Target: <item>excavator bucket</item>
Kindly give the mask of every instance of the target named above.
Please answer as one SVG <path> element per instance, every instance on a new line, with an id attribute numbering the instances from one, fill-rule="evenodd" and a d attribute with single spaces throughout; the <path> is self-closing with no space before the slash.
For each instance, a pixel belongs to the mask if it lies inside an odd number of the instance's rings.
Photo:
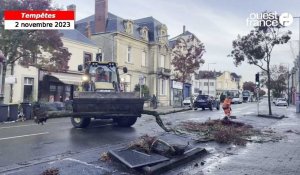
<path id="1" fill-rule="evenodd" d="M 139 94 L 132 92 L 75 92 L 74 94 L 73 105 L 73 113 L 77 113 L 98 112 L 117 115 L 121 117 L 123 113 L 125 116 L 129 114 L 135 116 L 141 116 L 142 110 L 143 112 L 144 99 L 139 98 Z"/>

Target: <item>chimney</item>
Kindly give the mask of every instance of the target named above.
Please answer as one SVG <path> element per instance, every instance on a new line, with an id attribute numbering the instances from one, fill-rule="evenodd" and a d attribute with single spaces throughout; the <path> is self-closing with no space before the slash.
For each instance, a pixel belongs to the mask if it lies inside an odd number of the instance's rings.
<path id="1" fill-rule="evenodd" d="M 91 27 L 90 23 L 92 22 L 89 21 L 85 29 L 85 36 L 90 39 L 91 37 Z"/>
<path id="2" fill-rule="evenodd" d="M 95 33 L 105 32 L 106 30 L 106 24 L 108 17 L 108 0 L 95 0 Z"/>
<path id="3" fill-rule="evenodd" d="M 74 21 L 76 21 L 76 5 L 74 4 L 69 5 L 67 6 L 67 10 L 72 11 L 74 11 Z"/>
<path id="4" fill-rule="evenodd" d="M 183 25 L 183 33 L 187 32 L 186 31 L 186 27 L 187 26 Z"/>

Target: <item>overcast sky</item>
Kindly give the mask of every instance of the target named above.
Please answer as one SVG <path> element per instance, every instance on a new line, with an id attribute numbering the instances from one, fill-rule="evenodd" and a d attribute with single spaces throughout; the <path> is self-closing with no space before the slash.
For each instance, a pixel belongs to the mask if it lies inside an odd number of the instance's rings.
<path id="1" fill-rule="evenodd" d="M 169 34 L 171 38 L 182 33 L 182 26 L 185 25 L 187 30 L 195 34 L 205 45 L 206 51 L 203 57 L 206 63 L 200 68 L 207 71 L 208 67 L 207 63 L 217 63 L 215 64 L 210 64 L 210 70 L 235 72 L 243 77 L 243 81 L 254 81 L 254 75 L 259 69 L 246 63 L 238 67 L 234 66 L 232 58 L 227 57 L 232 48 L 232 40 L 236 39 L 238 34 L 245 35 L 254 27 L 247 26 L 246 21 L 250 13 L 257 13 L 265 11 L 275 11 L 279 13 L 287 12 L 295 16 L 300 16 L 300 0 L 253 0 L 249 1 L 241 0 L 154 0 L 109 0 L 108 8 L 111 13 L 126 19 L 137 19 L 145 17 L 152 16 L 161 22 L 167 25 Z M 296 20 L 292 25 L 285 29 L 292 31 L 292 42 L 282 46 L 277 46 L 273 52 L 271 64 L 288 64 L 292 68 L 294 57 L 291 46 L 296 54 L 298 51 L 297 42 L 299 35 L 299 21 Z M 75 4 L 77 8 L 76 16 L 77 20 L 84 18 L 90 15 L 94 14 L 95 0 L 55 0 L 53 1 L 61 7 L 65 7 L 70 4 Z"/>

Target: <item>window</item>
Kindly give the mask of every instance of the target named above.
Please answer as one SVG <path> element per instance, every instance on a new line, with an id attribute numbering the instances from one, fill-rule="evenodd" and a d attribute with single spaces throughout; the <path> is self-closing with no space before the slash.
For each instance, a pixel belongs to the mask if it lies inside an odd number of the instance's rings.
<path id="1" fill-rule="evenodd" d="M 142 66 L 146 66 L 146 52 L 144 50 L 142 53 Z"/>
<path id="2" fill-rule="evenodd" d="M 96 61 L 102 62 L 103 60 L 103 54 L 101 53 L 97 53 L 96 56 Z"/>
<path id="3" fill-rule="evenodd" d="M 25 77 L 24 80 L 23 96 L 23 101 L 32 101 L 33 99 L 32 100 L 33 96 L 33 90 L 34 78 Z"/>
<path id="4" fill-rule="evenodd" d="M 148 32 L 145 28 L 143 31 L 143 39 L 147 41 L 148 41 Z"/>
<path id="5" fill-rule="evenodd" d="M 24 85 L 33 85 L 33 83 L 34 79 L 32 78 L 25 77 L 24 80 Z"/>
<path id="6" fill-rule="evenodd" d="M 160 80 L 160 95 L 166 95 L 167 89 L 166 91 L 167 87 L 167 80 L 161 79 Z"/>
<path id="7" fill-rule="evenodd" d="M 214 86 L 214 82 L 210 82 L 210 86 Z"/>
<path id="8" fill-rule="evenodd" d="M 127 52 L 127 62 L 130 63 L 131 63 L 132 59 L 131 61 L 131 49 L 133 49 L 129 46 L 128 45 Z"/>
<path id="9" fill-rule="evenodd" d="M 208 86 L 208 82 L 204 82 L 204 86 Z"/>
<path id="10" fill-rule="evenodd" d="M 54 85 L 50 85 L 50 92 L 55 92 L 56 90 L 56 86 Z"/>
<path id="11" fill-rule="evenodd" d="M 163 55 L 161 55 L 160 66 L 160 67 L 164 68 L 165 66 L 165 56 Z"/>
<path id="12" fill-rule="evenodd" d="M 132 34 L 132 30 L 133 32 L 132 28 L 133 28 L 131 23 L 129 23 L 128 26 L 128 33 Z"/>
<path id="13" fill-rule="evenodd" d="M 86 53 L 85 51 L 84 56 L 84 66 L 85 68 L 87 63 L 92 61 L 92 54 L 90 53 Z"/>

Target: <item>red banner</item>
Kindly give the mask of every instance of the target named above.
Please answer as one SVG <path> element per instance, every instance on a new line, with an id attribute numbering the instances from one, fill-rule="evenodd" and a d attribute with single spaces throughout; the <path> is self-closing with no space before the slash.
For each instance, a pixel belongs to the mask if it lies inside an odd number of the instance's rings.
<path id="1" fill-rule="evenodd" d="M 32 11 L 28 10 L 24 11 L 7 10 L 5 11 L 4 12 L 4 19 L 7 20 L 74 20 L 74 11 L 38 11 L 36 10 Z"/>

